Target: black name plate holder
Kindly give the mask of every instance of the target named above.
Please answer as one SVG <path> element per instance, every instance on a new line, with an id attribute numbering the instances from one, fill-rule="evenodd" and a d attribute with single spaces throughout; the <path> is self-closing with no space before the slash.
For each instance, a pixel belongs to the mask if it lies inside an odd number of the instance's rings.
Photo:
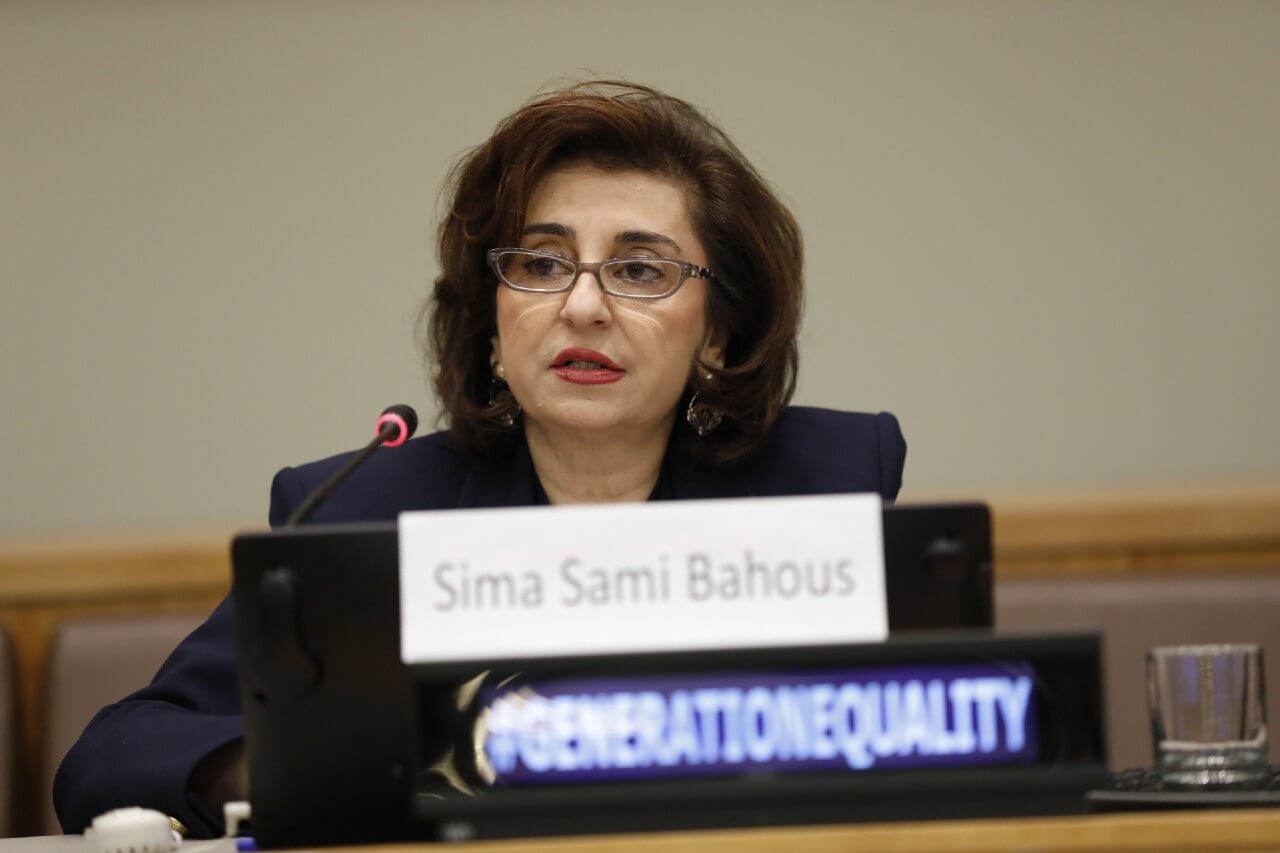
<path id="1" fill-rule="evenodd" d="M 426 835 L 440 840 L 721 827 L 1083 813 L 1085 792 L 1105 781 L 1100 640 L 1096 634 L 1008 635 L 979 631 L 906 633 L 882 643 L 428 664 L 411 666 L 417 763 L 412 808 Z"/>

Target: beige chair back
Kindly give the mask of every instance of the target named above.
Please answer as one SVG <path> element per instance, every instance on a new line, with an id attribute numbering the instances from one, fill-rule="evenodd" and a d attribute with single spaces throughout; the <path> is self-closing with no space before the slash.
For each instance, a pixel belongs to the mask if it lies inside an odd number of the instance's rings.
<path id="1" fill-rule="evenodd" d="M 1277 762 L 1280 752 L 1280 648 L 1280 577 L 1262 575 L 1242 577 L 1093 578 L 1007 581 L 996 583 L 996 626 L 1002 630 L 1098 629 L 1103 633 L 1106 716 L 1110 764 L 1113 770 L 1152 764 L 1152 745 L 1145 687 L 1145 654 L 1153 646 L 1226 642 L 1256 642 L 1262 644 L 1269 697 L 1267 713 L 1271 726 L 1270 761 Z"/>
<path id="2" fill-rule="evenodd" d="M 17 737 L 16 732 L 15 698 L 17 687 L 12 648 L 7 632 L 0 626 L 0 838 L 9 837 L 12 831 L 14 787 L 14 769 L 16 765 Z"/>
<path id="3" fill-rule="evenodd" d="M 42 782 L 46 789 L 42 830 L 46 834 L 61 833 L 52 804 L 52 782 L 58 765 L 93 716 L 103 707 L 148 684 L 169 654 L 204 618 L 193 616 L 147 616 L 127 618 L 101 618 L 67 621 L 60 624 L 53 639 L 49 657 L 48 708 Z"/>

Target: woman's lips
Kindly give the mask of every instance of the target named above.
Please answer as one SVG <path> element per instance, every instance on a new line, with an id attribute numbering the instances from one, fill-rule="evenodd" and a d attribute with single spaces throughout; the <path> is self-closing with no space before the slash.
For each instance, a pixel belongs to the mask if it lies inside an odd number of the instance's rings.
<path id="1" fill-rule="evenodd" d="M 561 379 L 576 384 L 607 384 L 619 381 L 625 375 L 625 371 L 605 355 L 595 350 L 577 347 L 569 347 L 557 354 L 551 369 Z"/>
<path id="2" fill-rule="evenodd" d="M 601 367 L 591 368 L 574 367 L 565 365 L 552 368 L 553 372 L 562 379 L 571 383 L 588 385 L 595 384 L 606 384 L 619 381 L 625 375 L 623 371 L 610 369 Z"/>

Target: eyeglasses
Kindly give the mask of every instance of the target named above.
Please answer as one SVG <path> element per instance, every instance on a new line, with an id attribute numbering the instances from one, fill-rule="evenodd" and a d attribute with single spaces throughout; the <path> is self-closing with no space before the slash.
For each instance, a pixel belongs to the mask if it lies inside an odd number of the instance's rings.
<path id="1" fill-rule="evenodd" d="M 672 296 L 689 277 L 712 279 L 715 275 L 706 268 L 672 258 L 641 256 L 611 259 L 593 263 L 579 262 L 554 253 L 528 249 L 498 248 L 487 251 L 487 260 L 503 284 L 518 291 L 545 293 L 562 293 L 571 289 L 580 275 L 585 272 L 594 274 L 603 290 L 612 295 L 631 299 L 654 300 Z"/>

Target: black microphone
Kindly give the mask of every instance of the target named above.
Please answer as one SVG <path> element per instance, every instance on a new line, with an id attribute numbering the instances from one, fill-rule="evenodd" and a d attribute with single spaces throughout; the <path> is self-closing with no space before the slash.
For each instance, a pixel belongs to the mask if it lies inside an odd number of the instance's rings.
<path id="1" fill-rule="evenodd" d="M 328 496 L 330 492 L 371 456 L 380 446 L 398 447 L 410 438 L 416 430 L 418 423 L 416 412 L 409 405 L 397 404 L 386 408 L 375 423 L 376 437 L 324 483 L 312 491 L 284 523 L 284 527 L 296 526 L 308 517 Z"/>

